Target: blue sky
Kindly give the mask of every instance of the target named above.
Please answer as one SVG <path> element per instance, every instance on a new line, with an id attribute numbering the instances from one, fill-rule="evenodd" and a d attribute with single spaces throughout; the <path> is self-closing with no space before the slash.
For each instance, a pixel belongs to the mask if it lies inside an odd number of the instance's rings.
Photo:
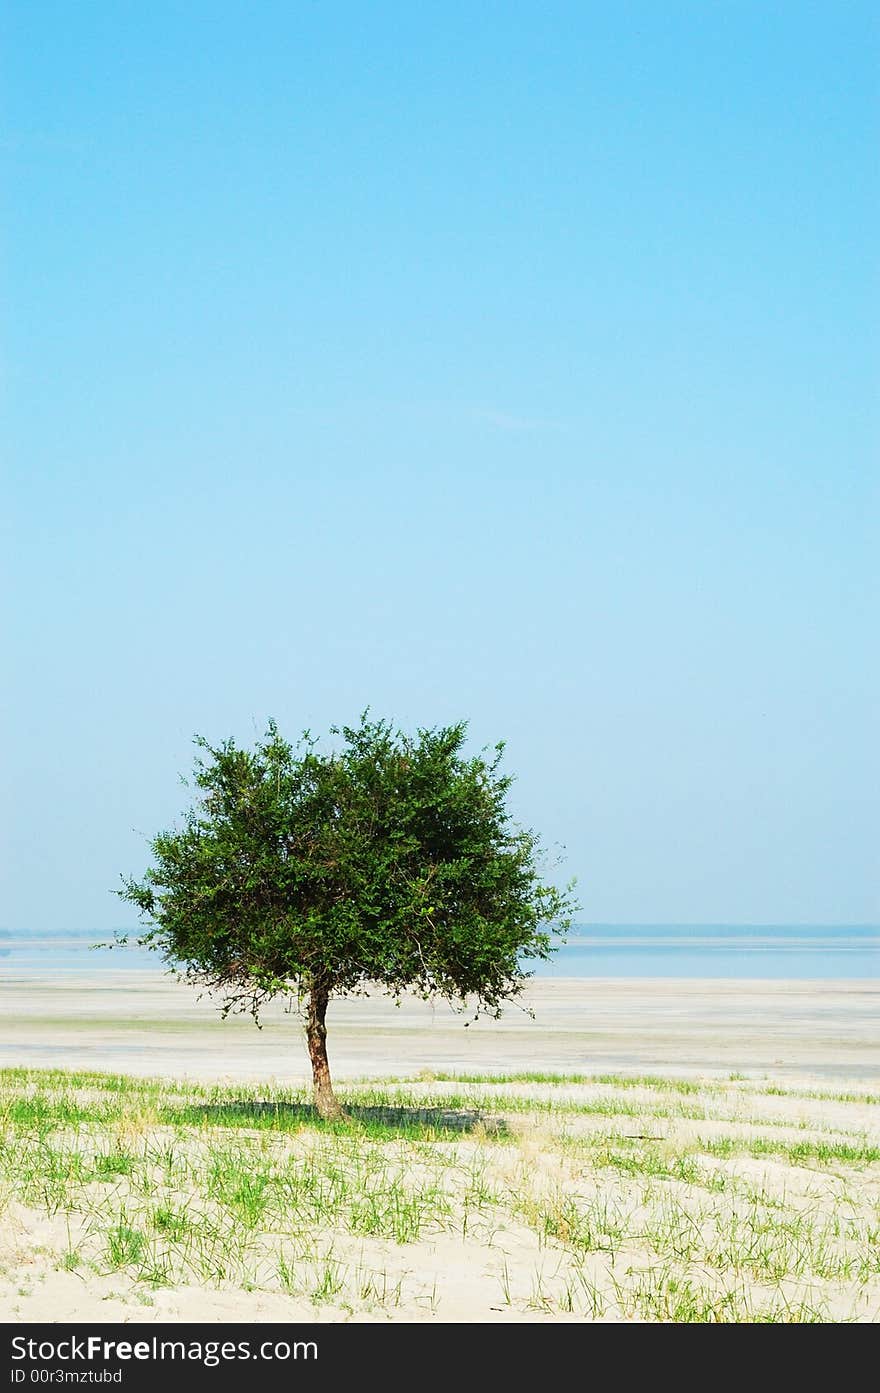
<path id="1" fill-rule="evenodd" d="M 10 4 L 3 60 L 3 365 L 5 645 L 2 925 L 42 928 L 130 923 L 110 890 L 147 863 L 146 838 L 181 812 L 193 732 L 252 740 L 273 714 L 287 734 L 350 719 L 367 705 L 409 727 L 468 718 L 475 746 L 506 738 L 517 816 L 566 849 L 562 875 L 577 874 L 584 919 L 601 921 L 864 922 L 878 920 L 877 451 L 878 14 L 874 4 L 824 3 L 225 4 Z"/>

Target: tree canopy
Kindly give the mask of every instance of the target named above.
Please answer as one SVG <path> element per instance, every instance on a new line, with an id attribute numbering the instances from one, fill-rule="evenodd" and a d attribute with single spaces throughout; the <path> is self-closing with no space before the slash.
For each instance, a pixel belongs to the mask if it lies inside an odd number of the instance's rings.
<path id="1" fill-rule="evenodd" d="M 356 727 L 330 728 L 338 747 L 324 753 L 307 732 L 295 747 L 282 738 L 274 721 L 254 750 L 241 749 L 230 739 L 215 747 L 199 736 L 194 781 L 198 794 L 179 829 L 161 833 L 151 843 L 154 862 L 140 881 L 125 879 L 121 897 L 137 906 L 149 926 L 139 940 L 159 949 L 185 978 L 222 995 L 224 1012 L 249 1009 L 257 1020 L 261 1005 L 279 993 L 297 991 L 307 1002 L 307 1032 L 318 1108 L 323 1116 L 337 1116 L 324 1043 L 327 1002 L 331 996 L 357 993 L 374 984 L 396 996 L 405 991 L 465 1003 L 494 1014 L 523 988 L 529 960 L 548 957 L 573 908 L 570 887 L 563 892 L 541 878 L 539 837 L 513 824 L 506 802 L 512 778 L 499 772 L 504 745 L 495 746 L 489 758 L 464 756 L 465 723 L 408 735 L 364 714 Z"/>

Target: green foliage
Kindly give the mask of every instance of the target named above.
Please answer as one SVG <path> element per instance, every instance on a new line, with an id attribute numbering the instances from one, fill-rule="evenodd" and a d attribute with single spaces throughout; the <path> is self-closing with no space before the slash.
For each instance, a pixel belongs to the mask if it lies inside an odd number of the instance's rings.
<path id="1" fill-rule="evenodd" d="M 323 754 L 307 733 L 295 748 L 283 740 L 273 722 L 255 750 L 240 749 L 230 740 L 215 748 L 199 737 L 194 780 L 199 795 L 180 829 L 161 833 L 152 843 L 154 863 L 140 882 L 125 880 L 122 898 L 136 905 L 150 926 L 139 940 L 158 948 L 188 979 L 223 993 L 224 1011 L 249 1009 L 257 1018 L 261 1004 L 280 992 L 317 990 L 331 994 L 353 994 L 373 983 L 395 995 L 405 990 L 459 1002 L 468 998 L 493 1015 L 522 988 L 528 960 L 550 956 L 553 933 L 568 927 L 572 896 L 542 881 L 537 835 L 513 824 L 505 802 L 512 779 L 498 772 L 503 746 L 496 746 L 491 760 L 463 755 L 465 724 L 408 736 L 364 715 L 356 728 L 331 728 L 341 747 Z"/>

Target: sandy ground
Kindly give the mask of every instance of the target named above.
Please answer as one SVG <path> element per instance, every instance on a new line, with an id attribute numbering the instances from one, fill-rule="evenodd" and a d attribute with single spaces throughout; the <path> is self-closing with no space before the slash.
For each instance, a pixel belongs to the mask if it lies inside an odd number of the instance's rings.
<path id="1" fill-rule="evenodd" d="M 410 1075 L 423 1071 L 618 1071 L 815 1078 L 880 1079 L 880 981 L 584 980 L 534 980 L 523 1000 L 535 1017 L 511 1006 L 500 1021 L 482 1020 L 468 1026 L 445 1005 L 408 1000 L 399 1008 L 381 997 L 330 1003 L 328 1042 L 335 1077 Z M 173 979 L 142 973 L 103 973 L 93 981 L 0 981 L 0 1066 L 21 1065 L 114 1071 L 175 1078 L 305 1080 L 307 1064 L 298 1018 L 277 1004 L 266 1013 L 261 1031 L 246 1017 L 221 1020 L 215 1005 Z"/>
<path id="2" fill-rule="evenodd" d="M 508 1128 L 505 1142 L 470 1124 L 453 1140 L 332 1139 L 311 1127 L 278 1132 L 214 1123 L 212 1112 L 183 1129 L 162 1123 L 155 1090 L 200 1100 L 199 1084 L 228 1086 L 232 1098 L 250 1081 L 260 1097 L 307 1080 L 307 1061 L 298 1016 L 276 1005 L 259 1031 L 247 1017 L 222 1021 L 215 1006 L 178 982 L 150 974 L 104 973 L 92 983 L 12 980 L 0 983 L 0 1066 L 98 1071 L 179 1082 L 137 1085 L 143 1095 L 119 1094 L 119 1115 L 36 1132 L 12 1129 L 0 1166 L 0 1320 L 257 1322 L 271 1320 L 521 1321 L 750 1318 L 749 1311 L 775 1311 L 774 1319 L 880 1319 L 880 1092 L 880 982 L 538 980 L 519 1007 L 469 1026 L 443 1005 L 366 999 L 333 1003 L 327 1023 L 336 1080 L 384 1080 L 385 1100 L 403 1110 L 442 1105 L 445 1094 Z M 237 1213 L 212 1191 L 218 1164 L 268 1176 L 267 1195 L 291 1175 L 332 1192 L 344 1170 L 351 1194 L 318 1223 L 282 1206 L 254 1230 L 222 1279 L 199 1279 L 155 1226 L 160 1201 L 192 1220 L 185 1251 L 211 1255 L 210 1222 L 225 1225 L 224 1251 L 237 1252 Z M 672 1082 L 466 1085 L 430 1078 L 431 1071 L 503 1074 L 529 1071 L 662 1076 Z M 387 1214 L 376 1230 L 365 1230 L 357 1208 L 364 1196 L 422 1205 L 427 1218 L 419 1237 L 401 1240 Z M 172 1264 L 168 1280 L 154 1282 L 141 1266 L 111 1261 L 110 1235 L 121 1222 L 144 1234 L 148 1253 Z M 61 1201 L 68 1150 L 88 1169 L 120 1150 L 131 1158 L 131 1174 L 91 1180 Z M 8 1076 L 0 1106 L 47 1091 L 107 1101 L 101 1089 Z M 340 1280 L 338 1293 L 316 1297 L 328 1264 Z M 278 1277 L 282 1252 L 291 1254 L 294 1287 Z M 51 1154 L 51 1177 L 44 1186 L 38 1175 Z"/>
<path id="3" fill-rule="evenodd" d="M 88 1082 L 6 1078 L 0 1111 L 28 1099 L 85 1104 L 86 1116 L 77 1126 L 22 1128 L 0 1169 L 0 1320 L 102 1322 L 194 1320 L 219 1324 L 268 1321 L 519 1322 L 589 1320 L 868 1320 L 880 1319 L 880 1091 L 863 1086 L 853 1095 L 748 1081 L 468 1085 L 426 1081 L 384 1088 L 387 1101 L 409 1109 L 465 1094 L 473 1116 L 504 1124 L 503 1134 L 473 1123 L 434 1141 L 322 1133 L 309 1125 L 289 1130 L 224 1125 L 212 1103 L 183 1126 L 161 1121 L 161 1104 L 201 1097 L 193 1085 L 151 1084 L 114 1096 Z M 145 1245 L 133 1255 L 114 1257 L 112 1240 L 122 1227 Z M 183 1232 L 156 1223 L 162 1213 L 176 1215 Z M 347 1105 L 376 1094 L 355 1086 Z M 95 1165 L 101 1155 L 117 1163 L 102 1173 Z M 83 1163 L 79 1181 L 64 1158 Z M 421 1216 L 410 1228 L 407 1207 Z"/>

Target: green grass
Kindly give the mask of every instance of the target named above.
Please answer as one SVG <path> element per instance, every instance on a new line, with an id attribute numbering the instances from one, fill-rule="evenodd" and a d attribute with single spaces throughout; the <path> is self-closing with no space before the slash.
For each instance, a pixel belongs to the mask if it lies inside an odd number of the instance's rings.
<path id="1" fill-rule="evenodd" d="M 845 1141 L 805 1140 L 787 1143 L 780 1139 L 765 1136 L 749 1137 L 729 1137 L 703 1140 L 699 1145 L 701 1150 L 712 1156 L 725 1157 L 740 1155 L 778 1157 L 783 1158 L 793 1165 L 819 1164 L 825 1166 L 841 1162 L 859 1166 L 880 1163 L 880 1146 L 861 1140 L 851 1142 Z"/>
<path id="2" fill-rule="evenodd" d="M 720 1085 L 703 1081 L 699 1083 L 690 1080 L 641 1075 L 567 1073 L 555 1072 L 529 1071 L 487 1073 L 426 1071 L 417 1079 L 397 1079 L 392 1082 L 448 1082 L 479 1085 L 535 1084 L 579 1086 L 594 1084 L 607 1085 L 620 1089 L 659 1089 L 663 1091 L 682 1094 L 693 1094 L 719 1090 Z"/>
<path id="3" fill-rule="evenodd" d="M 880 1093 L 873 1093 L 842 1091 L 784 1089 L 778 1086 L 766 1085 L 761 1090 L 765 1095 L 774 1097 L 778 1096 L 796 1099 L 839 1102 L 849 1104 L 857 1104 L 876 1105 L 880 1104 Z"/>
<path id="4" fill-rule="evenodd" d="M 534 1314 L 678 1321 L 810 1321 L 880 1313 L 880 1144 L 847 1109 L 864 1101 L 861 1095 L 833 1095 L 841 1110 L 832 1131 L 817 1105 L 806 1119 L 749 1118 L 758 1098 L 810 1096 L 747 1080 L 699 1081 L 628 1075 L 473 1074 L 350 1084 L 340 1090 L 350 1117 L 338 1124 L 322 1123 L 302 1089 L 199 1085 L 56 1070 L 0 1070 L 0 1209 L 13 1200 L 55 1223 L 55 1265 L 84 1283 L 111 1274 L 144 1301 L 155 1286 L 179 1285 L 277 1291 L 296 1301 L 352 1312 L 426 1309 L 443 1315 L 443 1272 L 425 1269 L 425 1240 L 476 1254 L 487 1292 L 484 1319 L 498 1303 Z"/>
<path id="5" fill-rule="evenodd" d="M 738 1286 L 720 1291 L 690 1277 L 683 1277 L 666 1265 L 637 1274 L 630 1286 L 616 1285 L 621 1313 L 646 1321 L 677 1323 L 817 1323 L 827 1319 L 825 1303 L 778 1300 L 766 1305 L 757 1304 L 749 1288 Z"/>
<path id="6" fill-rule="evenodd" d="M 751 1080 L 743 1073 L 731 1073 L 725 1080 L 709 1079 L 696 1080 L 652 1075 L 609 1073 L 597 1074 L 531 1071 L 482 1073 L 426 1071 L 419 1079 L 426 1081 L 499 1086 L 519 1083 L 576 1086 L 602 1085 L 619 1090 L 648 1090 L 685 1095 L 730 1093 L 732 1085 L 747 1084 L 749 1092 L 756 1092 L 766 1096 L 813 1101 L 831 1101 L 852 1104 L 880 1105 L 880 1092 L 863 1092 L 792 1088 Z M 411 1079 L 394 1079 L 386 1082 L 402 1083 L 420 1081 Z"/>
<path id="7" fill-rule="evenodd" d="M 142 1257 L 146 1246 L 146 1239 L 143 1233 L 124 1222 L 119 1222 L 107 1233 L 107 1263 L 110 1270 L 138 1264 Z"/>

